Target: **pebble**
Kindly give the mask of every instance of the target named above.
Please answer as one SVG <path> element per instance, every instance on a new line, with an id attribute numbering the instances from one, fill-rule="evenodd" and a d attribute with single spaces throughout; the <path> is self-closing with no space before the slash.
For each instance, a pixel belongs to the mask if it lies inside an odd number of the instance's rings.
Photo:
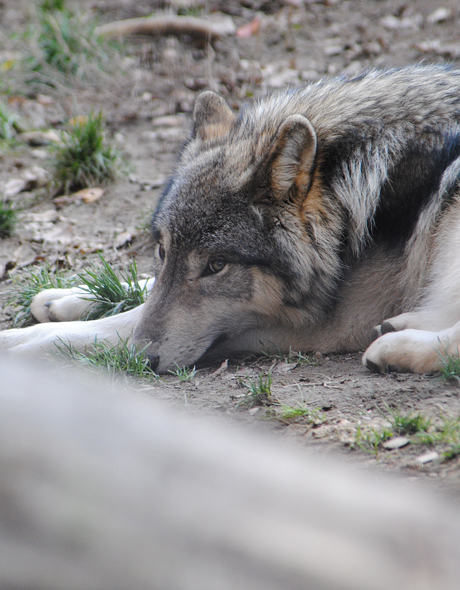
<path id="1" fill-rule="evenodd" d="M 416 463 L 422 465 L 436 460 L 439 458 L 439 454 L 435 451 L 430 451 L 432 452 L 427 452 L 417 457 L 415 460 Z"/>
<path id="2" fill-rule="evenodd" d="M 388 450 L 392 450 L 404 447 L 405 446 L 410 442 L 408 438 L 404 437 L 395 437 L 390 439 L 383 443 L 383 447 Z"/>

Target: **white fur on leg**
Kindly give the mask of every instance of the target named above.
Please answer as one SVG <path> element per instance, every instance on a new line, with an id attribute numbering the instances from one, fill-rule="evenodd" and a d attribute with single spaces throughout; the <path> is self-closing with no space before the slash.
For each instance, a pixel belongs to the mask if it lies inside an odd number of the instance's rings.
<path id="1" fill-rule="evenodd" d="M 31 308 L 31 313 L 34 318 L 41 323 L 50 322 L 64 322 L 84 320 L 97 304 L 93 302 L 94 296 L 86 290 L 84 286 L 79 286 L 68 289 L 47 289 L 39 293 L 32 299 Z M 141 289 L 145 288 L 148 294 L 153 286 L 155 279 L 151 278 L 138 281 Z M 127 288 L 128 283 L 120 283 Z"/>
<path id="2" fill-rule="evenodd" d="M 372 370 L 383 372 L 390 371 L 424 373 L 439 370 L 442 362 L 441 355 L 446 354 L 450 355 L 457 354 L 460 347 L 460 321 L 452 327 L 438 332 L 422 330 L 408 329 L 385 334 L 372 343 L 366 351 L 363 357 L 363 364 Z"/>
<path id="3" fill-rule="evenodd" d="M 86 348 L 90 348 L 97 339 L 98 343 L 103 341 L 115 346 L 121 339 L 130 341 L 136 326 L 142 315 L 144 304 L 129 311 L 105 318 L 89 321 L 50 323 L 38 324 L 30 327 L 6 330 L 0 332 L 0 350 L 8 350 L 15 353 L 34 355 L 43 352 L 51 352 L 56 350 L 55 344 L 61 342 L 71 344 L 74 349 L 84 352 Z"/>
<path id="4" fill-rule="evenodd" d="M 78 287 L 67 289 L 47 289 L 39 293 L 33 297 L 30 308 L 32 317 L 39 322 L 44 323 L 58 321 L 73 321 L 83 319 L 89 312 L 94 303 L 88 300 L 92 298 L 89 293 Z"/>

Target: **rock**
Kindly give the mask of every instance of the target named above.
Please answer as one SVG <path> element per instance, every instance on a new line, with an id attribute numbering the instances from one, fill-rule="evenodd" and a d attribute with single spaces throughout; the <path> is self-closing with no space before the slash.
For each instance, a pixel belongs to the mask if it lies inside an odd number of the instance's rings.
<path id="1" fill-rule="evenodd" d="M 26 182 L 26 190 L 32 190 L 39 187 L 45 186 L 51 179 L 51 175 L 48 171 L 41 167 L 37 166 L 33 166 L 23 172 L 22 177 Z"/>
<path id="2" fill-rule="evenodd" d="M 430 14 L 426 19 L 429 24 L 436 24 L 445 21 L 449 19 L 453 16 L 453 12 L 451 8 L 439 7 Z"/>
<path id="3" fill-rule="evenodd" d="M 423 23 L 423 18 L 421 14 L 416 14 L 410 17 L 398 18 L 392 15 L 388 15 L 380 19 L 380 24 L 384 27 L 391 30 L 400 29 L 409 29 L 418 30 Z"/>
<path id="4" fill-rule="evenodd" d="M 439 454 L 435 451 L 430 451 L 432 452 L 427 452 L 419 456 L 415 459 L 415 463 L 421 465 L 437 460 L 439 458 Z"/>
<path id="5" fill-rule="evenodd" d="M 187 119 L 184 115 L 178 114 L 180 115 L 168 115 L 157 117 L 152 120 L 152 126 L 157 127 L 179 127 L 187 124 Z"/>
<path id="6" fill-rule="evenodd" d="M 129 231 L 124 231 L 115 238 L 113 244 L 115 249 L 117 249 L 127 245 L 127 244 L 131 243 L 134 237 L 133 233 Z"/>
<path id="7" fill-rule="evenodd" d="M 25 179 L 19 178 L 12 178 L 6 182 L 3 187 L 2 192 L 4 199 L 10 199 L 13 197 L 26 190 L 27 183 Z"/>
<path id="8" fill-rule="evenodd" d="M 40 146 L 54 144 L 61 144 L 62 142 L 61 136 L 56 130 L 50 129 L 46 131 L 39 131 L 25 132 L 18 135 L 18 139 L 22 140 L 26 142 L 32 146 Z"/>
<path id="9" fill-rule="evenodd" d="M 405 437 L 393 437 L 382 444 L 383 447 L 388 450 L 392 450 L 404 447 L 410 443 L 409 439 Z"/>

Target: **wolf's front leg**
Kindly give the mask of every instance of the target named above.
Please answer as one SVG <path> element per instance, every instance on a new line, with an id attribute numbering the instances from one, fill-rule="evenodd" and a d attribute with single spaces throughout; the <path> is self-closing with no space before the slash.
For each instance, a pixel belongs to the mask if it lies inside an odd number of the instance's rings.
<path id="1" fill-rule="evenodd" d="M 78 287 L 66 289 L 45 289 L 33 297 L 30 308 L 31 314 L 34 319 L 41 323 L 55 322 L 74 321 L 85 319 L 88 315 L 93 307 L 98 304 L 90 300 L 94 298 L 86 291 Z"/>
<path id="2" fill-rule="evenodd" d="M 105 342 L 111 345 L 116 345 L 121 339 L 130 341 L 133 335 L 134 330 L 142 315 L 144 303 L 132 310 L 109 317 L 96 320 L 37 324 L 31 327 L 6 330 L 0 332 L 0 350 L 6 350 L 16 353 L 35 355 L 40 353 L 56 351 L 56 344 L 69 344 L 76 350 L 84 352 L 97 342 Z"/>
<path id="3" fill-rule="evenodd" d="M 460 346 L 460 322 L 457 322 L 453 327 L 437 332 L 423 330 L 407 329 L 396 332 L 389 332 L 383 335 L 371 344 L 363 356 L 363 364 L 373 371 L 380 372 L 386 372 L 390 371 L 424 373 L 439 370 L 442 365 L 442 356 L 449 355 L 458 355 Z"/>
<path id="4" fill-rule="evenodd" d="M 82 286 L 77 286 L 69 289 L 45 289 L 33 297 L 31 304 L 31 313 L 34 319 L 40 323 L 55 322 L 66 322 L 84 320 L 88 317 L 91 311 L 97 307 L 98 303 L 94 300 L 95 296 Z M 148 293 L 153 286 L 155 279 L 151 278 L 139 281 L 139 287 Z M 128 289 L 129 284 L 122 282 L 121 285 Z"/>
<path id="5" fill-rule="evenodd" d="M 391 318 L 387 318 L 381 325 L 375 327 L 376 336 L 378 337 L 390 332 L 395 332 L 408 329 L 431 331 L 439 331 L 453 325 L 457 318 L 455 313 L 451 318 L 450 314 L 422 310 L 414 312 L 407 312 Z"/>

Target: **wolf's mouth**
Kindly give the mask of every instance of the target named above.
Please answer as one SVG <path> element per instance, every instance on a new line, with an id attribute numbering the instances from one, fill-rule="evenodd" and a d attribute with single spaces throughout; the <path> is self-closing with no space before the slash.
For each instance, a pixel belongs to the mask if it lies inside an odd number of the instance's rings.
<path id="1" fill-rule="evenodd" d="M 231 337 L 229 334 L 223 333 L 216 337 L 200 357 L 197 362 L 198 363 L 205 362 L 219 358 L 219 353 L 214 351 Z"/>

